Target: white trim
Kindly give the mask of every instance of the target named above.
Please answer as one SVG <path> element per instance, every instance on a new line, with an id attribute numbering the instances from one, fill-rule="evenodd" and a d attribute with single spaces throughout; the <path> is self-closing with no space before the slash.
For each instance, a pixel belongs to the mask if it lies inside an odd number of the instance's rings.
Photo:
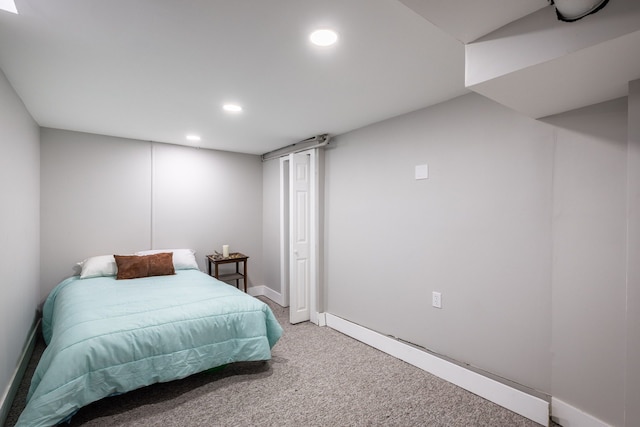
<path id="1" fill-rule="evenodd" d="M 317 300 L 318 282 L 318 254 L 319 250 L 318 245 L 318 197 L 318 158 L 317 154 L 318 148 L 314 148 L 302 153 L 307 153 L 310 157 L 310 197 L 312 205 L 310 209 L 310 249 L 311 269 L 310 276 L 311 278 L 309 290 L 310 321 L 318 326 L 317 310 L 318 308 Z"/>
<path id="2" fill-rule="evenodd" d="M 247 294 L 254 297 L 259 296 L 264 296 L 265 294 L 265 286 L 260 285 L 258 286 L 252 286 L 247 288 Z"/>
<path id="3" fill-rule="evenodd" d="M 284 299 L 282 294 L 264 285 L 258 286 L 252 286 L 247 289 L 247 293 L 252 296 L 264 296 L 268 298 L 278 304 L 284 307 Z"/>
<path id="4" fill-rule="evenodd" d="M 610 425 L 577 408 L 570 405 L 562 400 L 552 397 L 551 410 L 552 419 L 557 423 L 563 426 L 570 427 L 570 426 L 591 427 L 611 427 Z"/>
<path id="5" fill-rule="evenodd" d="M 549 402 L 521 391 L 423 351 L 416 348 L 343 319 L 329 313 L 325 313 L 327 326 L 426 371 L 523 416 L 542 425 L 547 426 L 549 421 Z"/>
<path id="6" fill-rule="evenodd" d="M 0 425 L 4 425 L 14 399 L 18 390 L 20 384 L 23 378 L 34 349 L 36 341 L 36 333 L 41 321 L 39 318 L 32 327 L 23 350 L 21 354 L 16 367 L 4 392 L 0 401 Z"/>
<path id="7" fill-rule="evenodd" d="M 317 325 L 322 327 L 327 326 L 326 313 L 322 312 L 323 313 L 317 313 L 317 321 L 318 321 Z"/>
<path id="8" fill-rule="evenodd" d="M 288 222 L 285 215 L 289 212 L 289 203 L 285 203 L 286 199 L 288 202 L 289 184 L 285 177 L 285 170 L 289 170 L 289 166 L 284 163 L 291 161 L 289 156 L 280 158 L 279 162 L 280 166 L 279 175 L 279 187 L 280 196 L 279 200 L 280 218 L 280 282 L 282 293 L 282 306 L 287 308 L 290 304 L 289 295 L 288 267 L 289 251 L 288 230 Z"/>
<path id="9" fill-rule="evenodd" d="M 279 293 L 268 287 L 263 285 L 258 286 L 252 286 L 247 289 L 247 293 L 252 296 L 264 296 L 274 302 L 283 307 L 284 307 L 283 297 L 281 293 Z M 326 326 L 326 317 L 325 313 L 319 313 L 315 312 L 315 317 L 317 321 L 316 325 L 322 327 Z M 312 311 L 312 316 L 314 313 Z"/>

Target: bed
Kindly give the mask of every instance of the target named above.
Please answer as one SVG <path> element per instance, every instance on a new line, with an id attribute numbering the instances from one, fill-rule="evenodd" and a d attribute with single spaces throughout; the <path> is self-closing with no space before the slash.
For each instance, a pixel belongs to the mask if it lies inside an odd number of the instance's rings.
<path id="1" fill-rule="evenodd" d="M 43 307 L 42 330 L 47 346 L 34 373 L 27 399 L 27 404 L 16 426 L 51 426 L 67 419 L 83 406 L 108 396 L 123 393 L 155 383 L 183 378 L 198 372 L 238 361 L 258 361 L 271 359 L 271 349 L 282 335 L 282 329 L 267 305 L 255 298 L 194 268 L 181 268 L 177 263 L 174 274 L 118 280 L 109 265 L 107 275 L 81 275 L 68 278 L 55 287 L 47 298 Z"/>

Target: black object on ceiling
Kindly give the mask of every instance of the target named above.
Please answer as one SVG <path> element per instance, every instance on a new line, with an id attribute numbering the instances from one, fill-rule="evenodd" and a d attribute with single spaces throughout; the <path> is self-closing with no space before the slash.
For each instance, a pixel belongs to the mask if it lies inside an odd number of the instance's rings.
<path id="1" fill-rule="evenodd" d="M 608 4 L 609 0 L 549 0 L 550 5 L 555 5 L 556 10 L 556 14 L 559 20 L 567 22 L 574 22 L 589 15 L 597 12 L 603 8 Z"/>

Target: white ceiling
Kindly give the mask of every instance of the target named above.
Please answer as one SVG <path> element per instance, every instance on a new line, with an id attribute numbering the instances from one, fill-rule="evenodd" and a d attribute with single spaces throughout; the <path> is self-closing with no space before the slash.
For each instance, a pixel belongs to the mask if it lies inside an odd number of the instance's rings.
<path id="1" fill-rule="evenodd" d="M 42 126 L 132 138 L 259 154 L 322 133 L 338 134 L 464 94 L 464 46 L 397 1 L 383 0 L 192 0 L 188 1 L 128 0 L 16 0 L 19 16 L 0 11 L 0 66 L 36 121 Z M 332 27 L 340 34 L 339 43 L 332 48 L 316 48 L 308 42 L 309 32 L 320 27 Z M 220 109 L 223 103 L 232 101 L 242 104 L 245 112 L 231 116 Z M 184 139 L 187 133 L 200 134 L 202 142 L 194 144 Z"/>
<path id="2" fill-rule="evenodd" d="M 321 133 L 338 134 L 468 93 L 464 86 L 464 44 L 548 5 L 548 0 L 184 0 L 15 0 L 19 15 L 0 11 L 0 67 L 40 126 L 256 154 L 261 154 Z M 338 31 L 340 39 L 332 48 L 317 48 L 307 41 L 311 30 L 329 27 Z M 220 107 L 227 102 L 242 103 L 244 113 L 226 114 Z M 199 134 L 203 140 L 196 143 L 185 140 L 187 134 Z"/>
<path id="3" fill-rule="evenodd" d="M 464 43 L 469 43 L 511 22 L 515 21 L 540 9 L 549 6 L 549 0 L 413 0 L 399 0 L 418 13 L 430 22 L 440 28 L 444 29 L 449 34 Z"/>

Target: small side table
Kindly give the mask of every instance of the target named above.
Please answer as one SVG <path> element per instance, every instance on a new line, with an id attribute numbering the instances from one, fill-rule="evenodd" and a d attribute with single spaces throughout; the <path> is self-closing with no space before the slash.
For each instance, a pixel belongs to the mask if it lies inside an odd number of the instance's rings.
<path id="1" fill-rule="evenodd" d="M 208 275 L 209 274 L 222 281 L 229 282 L 235 280 L 236 282 L 236 286 L 239 290 L 239 281 L 243 279 L 244 291 L 246 294 L 247 286 L 247 261 L 249 257 L 241 253 L 238 252 L 234 253 L 230 253 L 228 257 L 224 257 L 212 255 L 207 255 Z M 219 265 L 224 264 L 228 264 L 230 263 L 235 263 L 235 273 L 223 274 L 219 274 Z M 243 272 L 240 272 L 240 268 L 239 263 L 243 263 Z M 214 266 L 214 274 L 212 275 L 211 268 L 212 262 Z"/>

